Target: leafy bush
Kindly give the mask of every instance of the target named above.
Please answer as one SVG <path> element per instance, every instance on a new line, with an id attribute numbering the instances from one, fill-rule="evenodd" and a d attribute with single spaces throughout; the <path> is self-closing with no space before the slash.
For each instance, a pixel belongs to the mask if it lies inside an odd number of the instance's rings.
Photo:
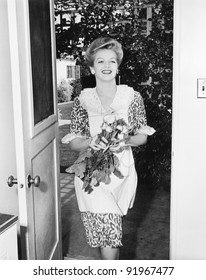
<path id="1" fill-rule="evenodd" d="M 82 88 L 81 81 L 78 79 L 74 80 L 71 82 L 71 85 L 73 89 L 72 93 L 71 100 L 74 100 L 75 97 L 79 96 L 79 95 L 81 92 Z"/>
<path id="2" fill-rule="evenodd" d="M 169 187 L 170 180 L 171 164 L 171 145 L 172 123 L 172 115 L 170 110 L 165 107 L 161 106 L 151 98 L 145 98 L 145 105 L 147 116 L 148 125 L 149 123 L 156 129 L 156 133 L 152 136 L 148 138 L 148 141 L 146 145 L 136 148 L 135 147 L 133 151 L 135 156 L 136 162 L 136 168 L 138 172 L 140 180 L 147 182 L 155 186 L 162 185 L 165 187 Z"/>
<path id="3" fill-rule="evenodd" d="M 58 102 L 59 103 L 67 102 L 71 100 L 71 96 L 73 91 L 73 87 L 71 86 L 69 82 L 63 79 L 57 86 Z"/>

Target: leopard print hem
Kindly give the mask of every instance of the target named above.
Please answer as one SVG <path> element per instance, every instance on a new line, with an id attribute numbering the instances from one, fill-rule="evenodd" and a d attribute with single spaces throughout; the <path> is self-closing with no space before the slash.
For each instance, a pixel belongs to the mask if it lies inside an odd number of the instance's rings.
<path id="1" fill-rule="evenodd" d="M 84 225 L 86 234 L 87 242 L 91 247 L 99 247 L 103 248 L 104 247 L 117 248 L 121 246 L 122 246 L 122 219 L 121 215 L 110 213 L 97 213 L 85 212 L 81 212 L 81 217 L 83 224 Z"/>

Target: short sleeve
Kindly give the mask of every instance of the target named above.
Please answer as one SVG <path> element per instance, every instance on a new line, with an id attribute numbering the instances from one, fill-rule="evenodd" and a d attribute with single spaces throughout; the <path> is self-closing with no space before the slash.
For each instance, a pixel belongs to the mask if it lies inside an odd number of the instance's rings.
<path id="1" fill-rule="evenodd" d="M 88 115 L 86 110 L 81 106 L 79 98 L 77 96 L 74 101 L 71 114 L 71 118 L 70 133 L 76 135 L 80 136 L 84 136 L 88 137 L 90 136 L 89 127 L 89 120 Z"/>
<path id="2" fill-rule="evenodd" d="M 134 98 L 131 103 L 129 107 L 128 114 L 128 118 L 130 127 L 132 127 L 134 135 L 135 134 L 136 134 L 138 130 L 139 129 L 144 126 L 147 126 L 147 122 L 145 108 L 142 96 L 137 92 L 134 93 Z"/>

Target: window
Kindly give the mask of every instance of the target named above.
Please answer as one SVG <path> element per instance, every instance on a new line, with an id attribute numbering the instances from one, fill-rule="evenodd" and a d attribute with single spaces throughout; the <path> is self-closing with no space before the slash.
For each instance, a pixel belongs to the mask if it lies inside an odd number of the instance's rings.
<path id="1" fill-rule="evenodd" d="M 70 79 L 80 79 L 80 65 L 67 65 L 67 78 Z"/>

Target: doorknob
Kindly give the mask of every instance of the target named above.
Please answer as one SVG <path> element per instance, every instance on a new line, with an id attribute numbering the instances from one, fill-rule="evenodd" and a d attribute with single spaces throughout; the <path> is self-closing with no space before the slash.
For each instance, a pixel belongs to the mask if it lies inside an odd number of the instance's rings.
<path id="1" fill-rule="evenodd" d="M 7 183 L 9 187 L 12 187 L 13 185 L 18 183 L 17 180 L 18 179 L 15 179 L 12 175 L 7 179 Z"/>
<path id="2" fill-rule="evenodd" d="M 31 185 L 35 185 L 33 186 L 38 187 L 40 184 L 40 177 L 39 176 L 35 176 L 33 179 L 31 176 L 32 175 L 28 175 L 27 179 L 28 187 L 30 188 Z"/>

